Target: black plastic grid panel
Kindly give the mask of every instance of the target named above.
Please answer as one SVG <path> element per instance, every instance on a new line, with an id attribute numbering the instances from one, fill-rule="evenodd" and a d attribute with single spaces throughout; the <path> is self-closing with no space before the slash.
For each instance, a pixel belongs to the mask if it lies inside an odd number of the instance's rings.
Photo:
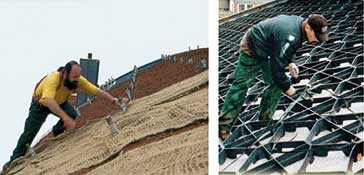
<path id="1" fill-rule="evenodd" d="M 317 13 L 324 15 L 329 20 L 329 41 L 324 43 L 304 44 L 296 53 L 296 62 L 300 70 L 299 78 L 293 82 L 298 93 L 291 97 L 283 94 L 277 110 L 272 121 L 258 121 L 256 114 L 263 91 L 265 86 L 259 73 L 248 92 L 240 114 L 232 129 L 232 133 L 219 147 L 219 154 L 220 172 L 238 172 L 242 174 L 283 173 L 295 173 L 302 174 L 316 172 L 324 172 L 328 174 L 346 174 L 351 171 L 357 174 L 363 174 L 363 161 L 355 160 L 359 153 L 363 154 L 363 118 L 364 114 L 363 75 L 363 1 L 357 0 L 346 1 L 334 0 L 305 1 L 293 0 L 280 3 L 234 19 L 219 25 L 219 108 L 221 109 L 226 94 L 233 80 L 232 74 L 235 68 L 239 54 L 239 43 L 244 33 L 253 25 L 262 20 L 282 14 L 306 17 L 310 14 Z"/>

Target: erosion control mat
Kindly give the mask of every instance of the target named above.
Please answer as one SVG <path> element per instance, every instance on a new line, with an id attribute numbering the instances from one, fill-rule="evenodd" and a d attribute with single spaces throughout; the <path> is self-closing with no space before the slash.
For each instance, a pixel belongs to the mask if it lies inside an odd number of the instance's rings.
<path id="1" fill-rule="evenodd" d="M 112 138 L 110 129 L 105 119 L 99 119 L 89 122 L 82 128 L 65 133 L 57 137 L 36 145 L 34 149 L 36 153 L 36 158 L 23 157 L 15 161 L 8 174 L 107 174 L 207 174 L 208 148 L 207 133 L 208 103 L 208 79 L 207 70 L 184 81 L 177 83 L 158 92 L 132 102 L 127 113 L 118 113 L 113 115 L 112 119 L 118 131 L 117 135 Z"/>

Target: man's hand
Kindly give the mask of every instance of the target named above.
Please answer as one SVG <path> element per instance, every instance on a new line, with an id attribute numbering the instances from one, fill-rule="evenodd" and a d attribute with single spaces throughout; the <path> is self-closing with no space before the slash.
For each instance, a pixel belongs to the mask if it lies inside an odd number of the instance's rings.
<path id="1" fill-rule="evenodd" d="M 112 103 L 118 106 L 122 105 L 120 104 L 122 103 L 127 104 L 129 103 L 129 99 L 125 97 L 124 96 L 121 100 L 121 102 L 120 102 L 118 98 L 113 98 L 113 99 Z"/>
<path id="2" fill-rule="evenodd" d="M 288 87 L 290 88 L 285 92 L 288 96 L 290 96 L 294 95 L 296 91 L 294 87 L 292 86 Z"/>
<path id="3" fill-rule="evenodd" d="M 120 106 L 120 102 L 118 98 L 113 98 L 112 103 L 115 105 Z"/>
<path id="4" fill-rule="evenodd" d="M 75 128 L 76 127 L 76 123 L 72 118 L 68 117 L 63 119 L 64 123 L 64 125 L 66 128 L 66 130 L 71 130 Z"/>
<path id="5" fill-rule="evenodd" d="M 128 104 L 130 100 L 128 99 L 130 98 L 123 97 L 122 100 L 123 103 Z"/>
<path id="6" fill-rule="evenodd" d="M 62 119 L 67 130 L 74 129 L 76 126 L 76 122 L 62 109 L 59 106 L 55 100 L 51 98 L 46 98 L 45 101 L 46 106 L 50 109 L 50 111 L 54 113 L 54 114 Z"/>
<path id="7" fill-rule="evenodd" d="M 294 78 L 298 78 L 299 70 L 295 63 L 291 63 L 288 65 L 288 69 L 292 77 L 293 76 Z"/>

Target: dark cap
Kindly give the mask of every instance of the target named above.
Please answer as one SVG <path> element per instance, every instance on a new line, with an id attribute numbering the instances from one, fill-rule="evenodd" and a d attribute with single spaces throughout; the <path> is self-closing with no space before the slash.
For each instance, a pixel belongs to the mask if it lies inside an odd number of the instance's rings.
<path id="1" fill-rule="evenodd" d="M 328 23 L 325 17 L 321 15 L 315 14 L 313 14 L 308 17 L 308 23 L 310 26 L 314 31 L 317 39 L 321 42 L 327 41 L 328 39 Z"/>

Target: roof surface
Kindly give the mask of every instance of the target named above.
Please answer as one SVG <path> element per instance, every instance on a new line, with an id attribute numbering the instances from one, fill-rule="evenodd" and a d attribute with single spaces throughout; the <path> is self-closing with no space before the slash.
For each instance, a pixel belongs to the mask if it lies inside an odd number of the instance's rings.
<path id="1" fill-rule="evenodd" d="M 86 174 L 170 174 L 207 174 L 208 153 L 207 128 L 207 87 L 208 81 L 207 70 L 197 75 L 171 86 L 151 95 L 133 101 L 126 113 L 119 112 L 111 116 L 113 125 L 118 131 L 118 135 L 112 136 L 110 128 L 104 117 L 87 122 L 84 127 L 64 133 L 58 137 L 45 140 L 33 148 L 36 154 L 33 158 L 30 153 L 14 161 L 14 165 L 7 174 Z"/>

